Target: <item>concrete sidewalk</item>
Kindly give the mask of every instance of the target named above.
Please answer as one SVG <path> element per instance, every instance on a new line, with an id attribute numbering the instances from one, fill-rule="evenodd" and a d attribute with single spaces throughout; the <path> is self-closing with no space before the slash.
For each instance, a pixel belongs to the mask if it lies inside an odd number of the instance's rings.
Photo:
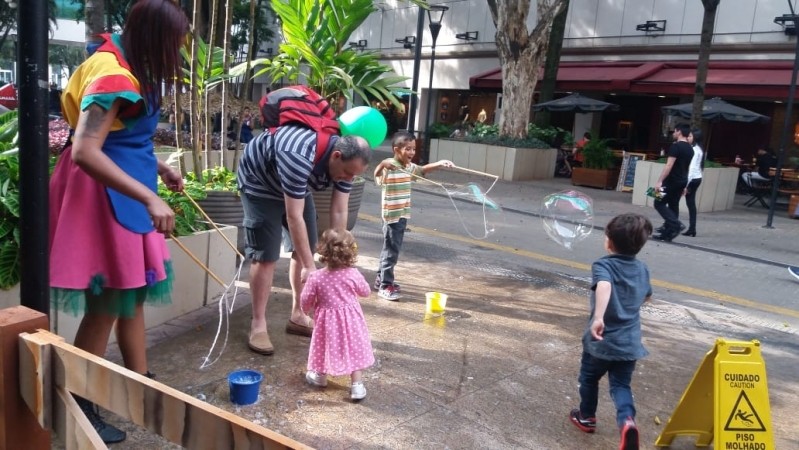
<path id="1" fill-rule="evenodd" d="M 334 377 L 326 390 L 311 389 L 304 380 L 309 339 L 284 333 L 290 307 L 286 258 L 280 261 L 269 306 L 269 331 L 277 352 L 269 357 L 254 354 L 245 347 L 250 317 L 248 293 L 240 294 L 230 320 L 230 335 L 218 361 L 208 369 L 199 368 L 215 337 L 219 317 L 215 304 L 148 331 L 151 370 L 158 375 L 157 380 L 313 447 L 334 449 L 355 448 L 447 448 L 610 449 L 619 447 L 613 406 L 603 380 L 596 435 L 583 434 L 567 421 L 568 411 L 578 404 L 577 381 L 582 335 L 587 319 L 588 283 L 511 261 L 497 250 L 444 239 L 419 232 L 407 234 L 399 267 L 404 297 L 398 304 L 381 300 L 374 294 L 362 301 L 378 362 L 364 374 L 369 397 L 355 405 L 348 400 L 349 377 Z M 758 326 L 720 304 L 666 301 L 657 298 L 643 309 L 644 339 L 651 356 L 639 362 L 633 381 L 642 446 L 651 449 L 696 369 L 717 338 L 762 341 L 769 379 L 773 433 L 778 450 L 799 447 L 793 414 L 799 401 L 799 383 L 796 379 L 799 355 L 795 328 Z M 744 208 L 741 196 L 733 210 L 699 215 L 698 238 L 679 238 L 674 244 L 731 253 L 781 266 L 799 262 L 799 221 L 788 220 L 784 210 L 776 212 L 774 229 L 763 229 L 767 212 L 760 207 Z M 543 196 L 572 187 L 566 178 L 532 182 L 499 182 L 490 195 L 506 209 L 535 213 Z M 256 404 L 239 408 L 228 401 L 227 373 L 240 368 L 256 369 L 266 375 Z M 580 188 L 594 198 L 595 226 L 602 227 L 612 215 L 625 211 L 641 212 L 656 220 L 654 210 L 631 205 L 629 193 Z M 372 281 L 382 240 L 379 223 L 361 219 L 355 229 L 360 251 L 359 266 L 368 281 Z M 113 449 L 177 448 L 130 424 L 120 423 L 130 437 Z M 425 316 L 424 293 L 433 290 L 450 294 L 445 315 Z M 678 438 L 671 449 L 694 449 L 692 438 Z M 437 179 L 455 181 L 458 174 L 436 172 Z M 118 353 L 111 351 L 109 358 L 119 362 Z M 383 148 L 374 160 L 389 155 Z"/>

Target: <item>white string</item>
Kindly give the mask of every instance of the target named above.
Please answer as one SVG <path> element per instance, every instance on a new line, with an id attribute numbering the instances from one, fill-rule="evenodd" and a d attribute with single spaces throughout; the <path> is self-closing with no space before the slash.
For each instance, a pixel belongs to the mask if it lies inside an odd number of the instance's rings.
<path id="1" fill-rule="evenodd" d="M 218 303 L 218 310 L 219 316 L 216 334 L 207 354 L 203 359 L 200 369 L 209 367 L 219 360 L 225 350 L 228 341 L 230 325 L 230 316 L 234 308 L 239 288 L 237 281 L 240 280 L 241 274 L 245 259 L 241 257 L 241 261 L 239 265 L 234 278 L 232 282 L 225 286 L 225 289 Z M 225 332 L 224 340 L 220 349 L 217 355 L 213 360 L 209 362 L 211 356 L 218 342 L 224 322 Z M 228 294 L 232 286 L 233 288 L 232 299 L 229 299 Z"/>

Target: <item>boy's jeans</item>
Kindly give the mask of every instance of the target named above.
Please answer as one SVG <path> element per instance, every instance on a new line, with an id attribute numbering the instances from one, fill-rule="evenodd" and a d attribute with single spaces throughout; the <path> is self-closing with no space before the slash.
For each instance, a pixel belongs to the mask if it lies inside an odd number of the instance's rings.
<path id="1" fill-rule="evenodd" d="M 636 412 L 630 384 L 636 361 L 613 361 L 596 358 L 584 351 L 582 355 L 580 374 L 578 380 L 580 384 L 579 391 L 581 397 L 580 410 L 581 416 L 585 418 L 595 417 L 598 399 L 598 382 L 608 372 L 610 394 L 617 411 L 617 424 L 621 429 L 627 417 L 635 418 Z"/>
<path id="2" fill-rule="evenodd" d="M 383 227 L 384 243 L 380 255 L 380 260 L 378 272 L 379 279 L 381 280 L 381 287 L 390 286 L 394 284 L 394 268 L 397 262 L 403 239 L 408 219 L 402 218 L 397 222 L 388 224 L 384 222 Z"/>

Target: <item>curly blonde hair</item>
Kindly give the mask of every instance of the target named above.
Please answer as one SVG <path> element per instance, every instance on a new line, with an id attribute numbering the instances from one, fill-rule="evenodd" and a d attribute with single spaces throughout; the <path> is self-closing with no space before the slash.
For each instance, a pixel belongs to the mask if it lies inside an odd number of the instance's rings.
<path id="1" fill-rule="evenodd" d="M 357 260 L 357 244 L 352 234 L 348 231 L 344 229 L 329 229 L 323 232 L 320 242 L 317 245 L 317 251 L 320 255 L 320 261 L 325 264 L 330 269 L 337 269 L 355 266 L 354 265 Z"/>

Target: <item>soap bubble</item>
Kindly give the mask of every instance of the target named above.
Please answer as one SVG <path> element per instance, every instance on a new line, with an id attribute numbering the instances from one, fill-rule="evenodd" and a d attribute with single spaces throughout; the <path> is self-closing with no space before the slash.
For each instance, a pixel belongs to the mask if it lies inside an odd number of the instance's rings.
<path id="1" fill-rule="evenodd" d="M 499 204 L 486 195 L 486 190 L 476 183 L 469 183 L 453 187 L 446 190 L 451 200 L 467 234 L 471 237 L 477 239 L 484 239 L 495 232 L 497 227 L 504 222 L 503 210 Z"/>
<path id="2" fill-rule="evenodd" d="M 545 231 L 550 238 L 567 249 L 571 250 L 575 244 L 586 238 L 591 232 L 593 224 L 593 202 L 591 198 L 582 192 L 574 190 L 568 190 L 548 195 L 543 199 L 540 213 Z"/>

